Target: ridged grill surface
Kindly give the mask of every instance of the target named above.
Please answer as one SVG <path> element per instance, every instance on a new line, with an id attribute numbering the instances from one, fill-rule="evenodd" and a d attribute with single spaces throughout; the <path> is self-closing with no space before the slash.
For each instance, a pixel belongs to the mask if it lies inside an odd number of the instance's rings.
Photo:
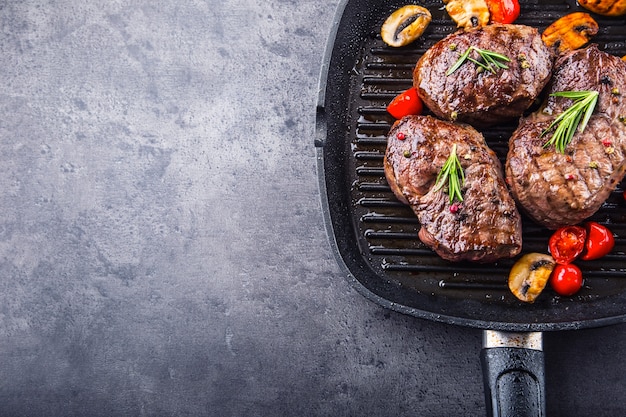
<path id="1" fill-rule="evenodd" d="M 419 224 L 411 209 L 397 200 L 387 184 L 383 169 L 383 159 L 387 140 L 386 136 L 394 120 L 387 113 L 385 107 L 396 95 L 412 85 L 412 72 L 417 60 L 428 48 L 448 34 L 455 31 L 455 27 L 439 2 L 421 2 L 433 12 L 433 19 L 427 31 L 421 39 L 406 48 L 392 48 L 385 45 L 379 37 L 380 26 L 386 16 L 381 17 L 362 46 L 362 53 L 350 75 L 352 86 L 348 112 L 349 158 L 348 173 L 351 177 L 350 195 L 354 219 L 361 251 L 373 269 L 383 277 L 405 288 L 427 294 L 476 299 L 482 302 L 517 303 L 506 285 L 509 270 L 515 260 L 503 260 L 493 264 L 453 263 L 442 260 L 418 239 Z M 585 286 L 573 301 L 594 300 L 626 291 L 626 202 L 622 195 L 624 188 L 623 183 L 612 194 L 600 210 L 592 219 L 608 226 L 616 236 L 616 247 L 612 253 L 599 261 L 578 262 L 585 276 Z M 537 27 L 541 32 L 550 23 L 565 14 L 581 9 L 565 2 L 522 2 L 522 14 L 516 23 Z M 620 56 L 626 55 L 626 28 L 622 20 L 594 16 L 601 27 L 600 32 L 593 40 L 602 50 Z M 523 217 L 523 252 L 547 252 L 547 243 L 551 232 Z M 508 147 L 507 142 L 516 125 L 511 124 L 481 130 L 489 145 L 504 163 Z M 558 297 L 548 289 L 541 302 L 546 303 L 558 302 Z"/>

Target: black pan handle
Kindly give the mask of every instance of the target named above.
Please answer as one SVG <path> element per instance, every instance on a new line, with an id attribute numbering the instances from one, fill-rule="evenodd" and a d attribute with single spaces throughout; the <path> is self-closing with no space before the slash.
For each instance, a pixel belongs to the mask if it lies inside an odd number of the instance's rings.
<path id="1" fill-rule="evenodd" d="M 542 333 L 538 332 L 526 333 L 515 333 L 486 330 L 483 333 L 483 348 L 480 355 L 483 373 L 487 406 L 487 416 L 492 417 L 545 417 L 546 413 L 545 398 L 545 376 L 544 357 L 542 347 Z"/>

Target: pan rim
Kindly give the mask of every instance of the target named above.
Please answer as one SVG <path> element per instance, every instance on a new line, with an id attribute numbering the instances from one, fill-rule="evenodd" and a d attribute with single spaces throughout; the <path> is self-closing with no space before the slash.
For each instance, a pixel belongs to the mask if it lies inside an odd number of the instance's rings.
<path id="1" fill-rule="evenodd" d="M 369 300 L 385 308 L 407 315 L 442 323 L 482 329 L 525 332 L 532 331 L 548 331 L 571 330 L 608 326 L 626 321 L 626 313 L 595 317 L 587 319 L 566 321 L 553 321 L 545 320 L 533 322 L 514 322 L 483 319 L 446 314 L 415 307 L 387 298 L 366 285 L 349 265 L 345 257 L 350 258 L 347 254 L 343 253 L 337 240 L 338 235 L 333 218 L 328 186 L 328 172 L 325 166 L 325 155 L 327 150 L 328 126 L 327 118 L 329 78 L 333 69 L 330 64 L 337 48 L 338 34 L 349 4 L 353 0 L 341 0 L 337 7 L 331 31 L 327 41 L 319 79 L 319 93 L 316 110 L 315 140 L 316 154 L 316 166 L 322 206 L 323 219 L 326 230 L 327 237 L 336 261 L 346 279 L 356 291 Z M 515 308 L 513 305 L 505 308 Z M 353 244 L 359 246 L 355 240 Z"/>

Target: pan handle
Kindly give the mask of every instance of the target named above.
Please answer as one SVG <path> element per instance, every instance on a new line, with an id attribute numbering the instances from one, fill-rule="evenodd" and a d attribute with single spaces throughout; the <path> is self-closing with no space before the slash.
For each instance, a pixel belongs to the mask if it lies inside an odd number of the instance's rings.
<path id="1" fill-rule="evenodd" d="M 483 330 L 483 347 L 480 357 L 482 366 L 488 417 L 545 417 L 546 413 L 545 398 L 545 377 L 544 358 L 541 332 L 517 333 Z"/>

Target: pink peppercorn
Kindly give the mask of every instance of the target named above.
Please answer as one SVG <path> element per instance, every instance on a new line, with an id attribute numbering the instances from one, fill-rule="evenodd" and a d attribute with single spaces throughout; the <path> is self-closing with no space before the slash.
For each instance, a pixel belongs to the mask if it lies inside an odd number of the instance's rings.
<path id="1" fill-rule="evenodd" d="M 396 136 L 398 140 L 405 140 L 406 136 L 403 132 L 398 132 Z"/>

